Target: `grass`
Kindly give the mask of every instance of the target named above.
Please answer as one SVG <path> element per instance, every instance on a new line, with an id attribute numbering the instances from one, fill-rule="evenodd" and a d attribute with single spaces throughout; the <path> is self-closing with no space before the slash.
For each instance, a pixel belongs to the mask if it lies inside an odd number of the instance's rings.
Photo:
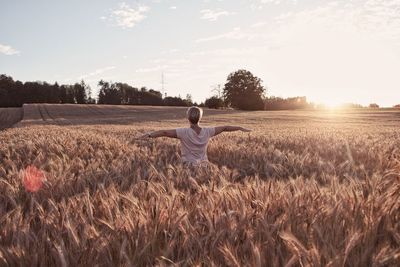
<path id="1" fill-rule="evenodd" d="M 254 129 L 251 134 L 227 133 L 214 138 L 210 143 L 208 151 L 211 167 L 194 173 L 179 166 L 179 141 L 168 139 L 136 141 L 135 137 L 144 131 L 185 126 L 183 108 L 120 107 L 114 106 L 74 107 L 52 105 L 24 106 L 25 118 L 16 127 L 0 132 L 0 265 L 57 266 L 171 266 L 395 266 L 400 264 L 400 148 L 399 111 L 350 111 L 317 113 L 310 111 L 280 112 L 242 112 L 205 110 L 204 125 L 239 124 Z M 21 172 L 27 165 L 35 165 L 46 173 L 47 180 L 43 189 L 36 193 L 26 193 L 21 182 Z"/>

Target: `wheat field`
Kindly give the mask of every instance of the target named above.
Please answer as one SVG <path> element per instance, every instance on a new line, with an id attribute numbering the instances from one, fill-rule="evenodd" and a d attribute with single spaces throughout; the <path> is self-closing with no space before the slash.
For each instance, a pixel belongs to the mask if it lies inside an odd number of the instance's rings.
<path id="1" fill-rule="evenodd" d="M 206 110 L 202 125 L 239 125 L 253 129 L 252 133 L 224 133 L 212 139 L 207 150 L 211 164 L 208 169 L 188 170 L 179 165 L 179 141 L 171 139 L 134 140 L 145 131 L 186 126 L 185 108 L 114 106 L 44 105 L 39 104 L 23 106 L 23 120 L 0 134 L 0 266 L 400 266 L 400 111 L 385 110 L 253 112 Z M 22 179 L 24 168 L 34 165 L 47 175 L 44 187 L 35 193 L 27 192 L 23 186 Z"/>

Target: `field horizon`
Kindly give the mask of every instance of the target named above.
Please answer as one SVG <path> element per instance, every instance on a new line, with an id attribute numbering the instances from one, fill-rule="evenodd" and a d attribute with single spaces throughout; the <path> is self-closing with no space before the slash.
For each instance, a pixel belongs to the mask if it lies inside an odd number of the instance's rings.
<path id="1" fill-rule="evenodd" d="M 59 104 L 36 103 L 32 104 L 25 104 L 19 108 L 0 108 L 0 122 L 3 124 L 0 130 L 12 127 L 19 127 L 28 125 L 43 124 L 65 125 L 78 124 L 80 120 L 90 124 L 128 124 L 132 122 L 145 121 L 167 121 L 182 120 L 182 124 L 186 124 L 185 113 L 188 107 L 174 106 L 129 105 L 76 104 Z M 256 117 L 262 116 L 267 119 L 279 117 L 283 119 L 292 118 L 299 118 L 303 115 L 307 117 L 324 118 L 331 120 L 335 118 L 355 117 L 372 115 L 373 117 L 385 114 L 394 114 L 393 119 L 397 119 L 396 115 L 400 114 L 399 108 L 333 108 L 315 109 L 281 110 L 247 111 L 232 109 L 214 109 L 203 107 L 205 111 L 205 117 L 219 115 L 238 114 L 242 113 L 247 114 L 257 114 Z M 139 112 L 144 113 L 137 117 Z"/>

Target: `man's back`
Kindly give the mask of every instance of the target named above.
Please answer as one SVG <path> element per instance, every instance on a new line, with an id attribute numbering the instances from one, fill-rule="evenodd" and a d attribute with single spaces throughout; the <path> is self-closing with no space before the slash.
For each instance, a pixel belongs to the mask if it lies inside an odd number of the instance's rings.
<path id="1" fill-rule="evenodd" d="M 193 128 L 180 128 L 176 129 L 177 136 L 181 142 L 181 153 L 182 161 L 197 164 L 203 161 L 208 161 L 207 154 L 207 148 L 208 142 L 211 137 L 215 135 L 215 130 L 214 126 L 209 128 L 201 128 L 201 130 L 198 134 Z"/>

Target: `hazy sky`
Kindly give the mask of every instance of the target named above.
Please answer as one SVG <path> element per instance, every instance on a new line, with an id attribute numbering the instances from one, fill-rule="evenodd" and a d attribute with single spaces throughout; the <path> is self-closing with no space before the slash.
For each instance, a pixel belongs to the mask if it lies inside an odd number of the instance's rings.
<path id="1" fill-rule="evenodd" d="M 400 0 L 347 0 L 343 1 L 303 0 L 146 0 L 139 1 L 83 0 L 56 1 L 52 0 L 0 0 L 0 72 L 10 75 L 19 80 L 44 80 L 50 82 L 73 83 L 82 79 L 88 82 L 97 94 L 97 82 L 101 79 L 125 82 L 137 87 L 144 86 L 161 91 L 161 73 L 165 73 L 165 87 L 167 94 L 185 96 L 189 92 L 196 101 L 202 101 L 212 94 L 211 90 L 217 84 L 224 84 L 229 73 L 241 68 L 248 69 L 263 80 L 269 95 L 282 96 L 306 96 L 311 100 L 333 104 L 341 102 L 354 102 L 365 104 L 376 102 L 384 107 L 400 103 Z"/>

